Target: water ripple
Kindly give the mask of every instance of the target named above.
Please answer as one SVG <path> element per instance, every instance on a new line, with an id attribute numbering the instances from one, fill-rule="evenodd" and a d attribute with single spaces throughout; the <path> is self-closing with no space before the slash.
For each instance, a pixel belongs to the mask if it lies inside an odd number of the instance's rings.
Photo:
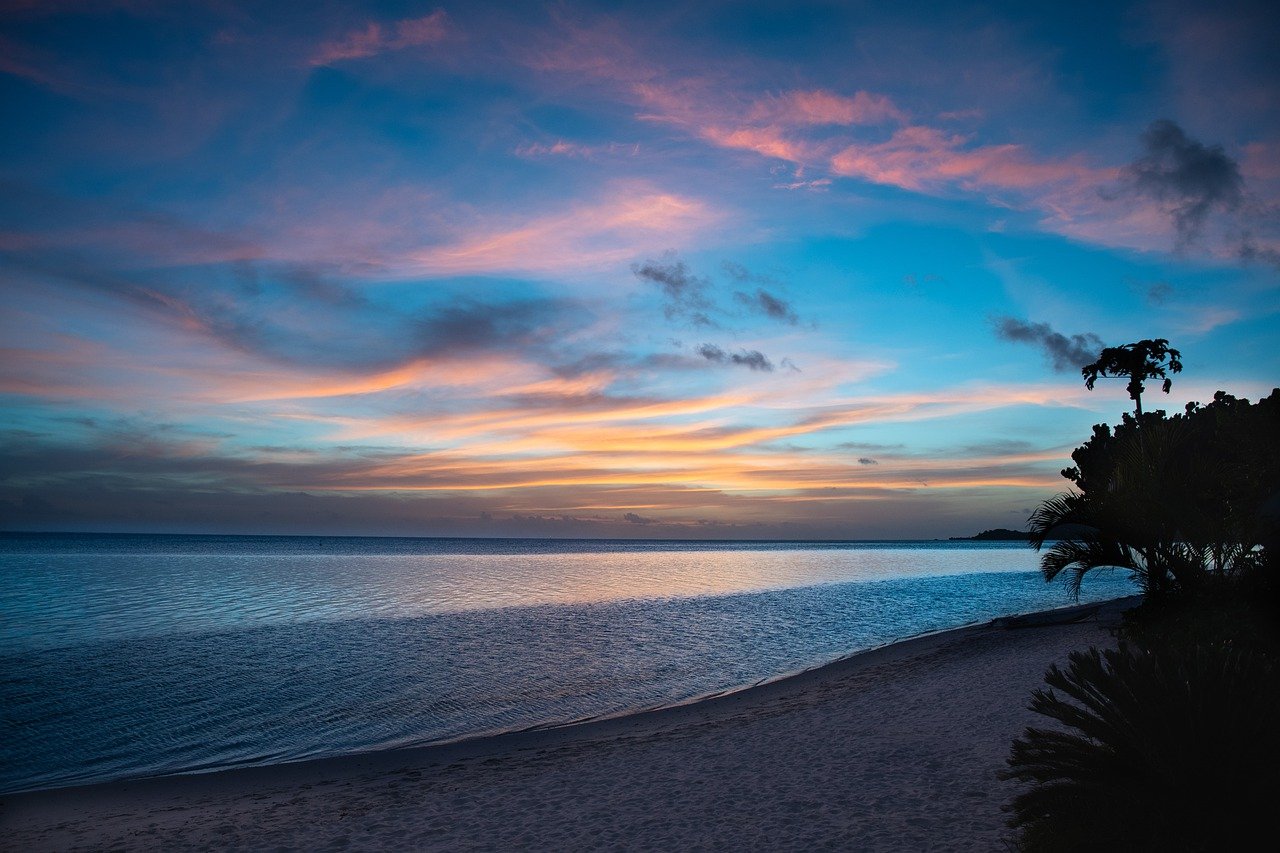
<path id="1" fill-rule="evenodd" d="M 569 567 L 538 580 L 549 564 L 527 555 L 507 588 L 550 590 L 551 603 L 493 607 L 502 562 L 462 565 L 444 598 L 394 589 L 422 567 L 395 561 L 348 559 L 343 570 L 323 564 L 303 582 L 288 579 L 297 565 L 256 558 L 252 567 L 212 557 L 204 568 L 160 566 L 166 584 L 108 583 L 112 573 L 130 575 L 107 558 L 98 565 L 109 600 L 90 601 L 66 579 L 58 592 L 92 628 L 78 631 L 62 614 L 33 611 L 55 640 L 8 625 L 0 659 L 0 790 L 9 791 L 341 754 L 574 720 L 665 704 L 748 684 L 906 635 L 1066 603 L 1064 592 L 1025 570 L 882 578 L 900 568 L 869 568 L 864 554 L 838 571 L 809 554 L 774 551 L 702 553 L 694 572 L 677 551 L 639 559 L 641 581 L 620 581 L 620 568 L 597 554 L 559 555 Z M 707 594 L 729 583 L 755 583 L 774 572 L 811 582 L 798 588 Z M 1133 587 L 1116 576 L 1090 585 L 1094 599 L 1128 594 Z M 665 581 L 681 595 L 609 597 Z M 607 583 L 580 590 L 592 560 Z M 811 583 L 847 573 L 852 562 L 865 580 Z M 246 588 L 256 591 L 251 602 L 238 598 Z M 367 608 L 353 606 L 362 588 Z"/>

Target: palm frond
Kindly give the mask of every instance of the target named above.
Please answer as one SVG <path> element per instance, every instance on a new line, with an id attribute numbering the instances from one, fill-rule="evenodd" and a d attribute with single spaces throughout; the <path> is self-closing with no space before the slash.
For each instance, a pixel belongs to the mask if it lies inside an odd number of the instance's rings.
<path id="1" fill-rule="evenodd" d="M 1269 778 L 1280 755 L 1280 735 L 1270 718 L 1280 699 L 1280 680 L 1272 658 L 1226 644 L 1204 644 L 1194 647 L 1137 647 L 1122 643 L 1119 648 L 1071 653 L 1066 668 L 1052 667 L 1045 677 L 1047 688 L 1034 692 L 1030 707 L 1062 728 L 1031 727 L 1013 744 L 1005 777 L 1033 785 L 1013 799 L 1009 824 L 1020 830 L 1023 849 L 1234 849 L 1271 818 L 1270 791 L 1251 780 Z"/>
<path id="2" fill-rule="evenodd" d="M 1078 597 L 1085 575 L 1091 570 L 1101 568 L 1119 568 L 1129 570 L 1145 589 L 1146 566 L 1133 549 L 1112 539 L 1105 539 L 1095 533 L 1083 533 L 1072 538 L 1056 540 L 1041 556 L 1041 570 L 1046 581 L 1052 582 L 1065 572 L 1065 581 L 1071 595 Z"/>

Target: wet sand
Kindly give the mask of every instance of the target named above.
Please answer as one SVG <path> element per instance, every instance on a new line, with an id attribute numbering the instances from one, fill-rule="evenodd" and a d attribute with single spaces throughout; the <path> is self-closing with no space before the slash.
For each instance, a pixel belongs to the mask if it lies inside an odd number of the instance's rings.
<path id="1" fill-rule="evenodd" d="M 664 850 L 1004 850 L 1009 836 L 1002 807 L 1017 788 L 999 779 L 1012 739 L 1037 718 L 1024 707 L 1047 667 L 1078 648 L 1113 644 L 1110 630 L 1132 598 L 1076 612 L 1084 621 L 1042 624 L 1035 620 L 966 627 L 893 644 L 761 686 L 693 704 L 555 729 L 517 733 L 461 743 L 257 768 L 12 795 L 0 800 L 0 845 L 13 850 L 172 850 L 203 849 L 300 850 L 548 850 L 607 849 Z"/>

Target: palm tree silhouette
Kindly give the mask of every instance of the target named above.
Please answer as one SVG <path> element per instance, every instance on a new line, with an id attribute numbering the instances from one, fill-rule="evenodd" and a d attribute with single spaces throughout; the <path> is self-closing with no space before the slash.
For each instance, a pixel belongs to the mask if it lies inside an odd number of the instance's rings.
<path id="1" fill-rule="evenodd" d="M 1097 378 L 1130 377 L 1127 389 L 1136 406 L 1136 414 L 1140 423 L 1143 414 L 1141 400 L 1145 380 L 1158 378 L 1163 380 L 1162 391 L 1169 393 L 1172 383 L 1167 374 L 1182 372 L 1181 352 L 1169 347 L 1167 338 L 1141 340 L 1135 343 L 1103 348 L 1097 361 L 1082 368 L 1087 389 L 1092 390 Z"/>
<path id="2" fill-rule="evenodd" d="M 1124 464 L 1115 466 L 1106 491 L 1093 494 L 1067 493 L 1044 502 L 1029 519 L 1032 545 L 1039 551 L 1051 535 L 1066 525 L 1076 526 L 1079 532 L 1056 541 L 1042 559 L 1042 570 L 1048 581 L 1068 569 L 1071 589 L 1077 596 L 1083 575 L 1092 568 L 1108 566 L 1129 568 L 1147 595 L 1162 594 L 1176 563 L 1165 545 L 1169 516 L 1161 513 L 1170 503 L 1155 496 L 1169 462 L 1179 456 L 1172 451 L 1176 441 L 1151 441 L 1159 438 L 1174 439 L 1170 425 L 1149 438 L 1146 434 L 1158 425 L 1154 422 L 1144 429 L 1141 397 L 1146 379 L 1163 379 L 1163 391 L 1168 394 L 1172 384 L 1167 374 L 1182 371 L 1181 352 L 1168 346 L 1168 339 L 1158 338 L 1103 349 L 1095 362 L 1081 368 L 1087 389 L 1092 390 L 1097 378 L 1129 377 L 1127 389 L 1136 406 L 1137 441 L 1126 449 Z M 1181 483 L 1181 476 L 1175 476 L 1172 483 Z"/>

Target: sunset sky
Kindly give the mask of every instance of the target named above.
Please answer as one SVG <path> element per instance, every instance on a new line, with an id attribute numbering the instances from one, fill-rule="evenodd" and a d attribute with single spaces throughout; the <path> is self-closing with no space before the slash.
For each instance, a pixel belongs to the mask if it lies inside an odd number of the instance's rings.
<path id="1" fill-rule="evenodd" d="M 0 529 L 734 538 L 931 538 L 1023 525 L 1032 506 L 1068 485 L 1058 474 L 1091 427 L 1132 407 L 1119 380 L 1086 391 L 1078 369 L 1105 345 L 1166 336 L 1187 362 L 1167 398 L 1153 386 L 1144 403 L 1174 411 L 1221 388 L 1254 400 L 1280 383 L 1280 34 L 1270 4 L 1076 4 L 736 3 L 293 3 L 3 1 L 0 14 Z"/>

